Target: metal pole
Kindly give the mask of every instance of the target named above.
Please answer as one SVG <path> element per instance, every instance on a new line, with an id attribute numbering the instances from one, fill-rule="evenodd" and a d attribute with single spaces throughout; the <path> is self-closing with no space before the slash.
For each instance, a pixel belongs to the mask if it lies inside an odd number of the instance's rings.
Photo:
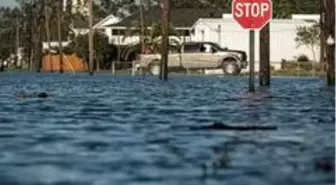
<path id="1" fill-rule="evenodd" d="M 88 1 L 89 13 L 89 74 L 92 75 L 93 75 L 94 72 L 93 67 L 93 28 L 92 30 L 93 22 L 92 5 L 92 0 L 90 0 Z"/>
<path id="2" fill-rule="evenodd" d="M 136 62 L 132 61 L 132 76 L 135 76 L 135 63 Z"/>
<path id="3" fill-rule="evenodd" d="M 255 75 L 254 70 L 255 54 L 255 32 L 254 30 L 250 30 L 250 42 L 249 40 L 250 46 L 250 64 L 249 81 L 249 90 L 250 92 L 254 92 L 254 81 Z"/>
<path id="4" fill-rule="evenodd" d="M 161 46 L 162 51 L 161 68 L 161 79 L 168 80 L 168 56 L 169 38 L 168 31 L 170 19 L 170 0 L 163 0 L 162 17 L 162 48 Z"/>
<path id="5" fill-rule="evenodd" d="M 115 76 L 115 63 L 116 62 L 112 61 L 112 75 Z"/>

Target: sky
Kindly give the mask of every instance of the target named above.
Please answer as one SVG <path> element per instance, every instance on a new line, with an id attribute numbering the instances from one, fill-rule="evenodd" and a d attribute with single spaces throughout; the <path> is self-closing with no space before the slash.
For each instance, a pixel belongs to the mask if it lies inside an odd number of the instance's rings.
<path id="1" fill-rule="evenodd" d="M 0 0 L 0 6 L 14 6 L 15 4 L 15 0 Z"/>

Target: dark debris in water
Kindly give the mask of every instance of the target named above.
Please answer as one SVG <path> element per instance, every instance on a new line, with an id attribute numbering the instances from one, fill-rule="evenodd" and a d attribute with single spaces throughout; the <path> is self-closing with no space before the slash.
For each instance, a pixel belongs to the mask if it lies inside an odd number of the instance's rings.
<path id="1" fill-rule="evenodd" d="M 324 158 L 320 159 L 317 159 L 315 162 L 315 169 L 319 171 L 328 172 L 330 172 L 334 170 L 334 166 L 333 162 L 330 159 Z"/>
<path id="2" fill-rule="evenodd" d="M 218 122 L 216 122 L 211 125 L 195 127 L 190 127 L 190 130 L 219 130 L 236 131 L 251 131 L 262 130 L 260 131 L 267 130 L 277 130 L 277 126 L 254 126 L 256 125 L 250 126 L 233 126 L 225 124 Z"/>
<path id="3" fill-rule="evenodd" d="M 40 98 L 45 99 L 43 98 L 47 98 L 50 96 L 45 92 L 36 92 L 32 93 L 20 92 L 21 93 L 17 93 L 14 95 L 18 98 Z"/>

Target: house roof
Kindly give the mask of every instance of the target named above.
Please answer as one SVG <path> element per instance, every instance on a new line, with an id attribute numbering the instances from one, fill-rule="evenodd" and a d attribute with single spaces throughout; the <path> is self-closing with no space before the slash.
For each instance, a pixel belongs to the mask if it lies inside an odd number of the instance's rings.
<path id="1" fill-rule="evenodd" d="M 205 9 L 185 8 L 175 8 L 171 9 L 171 23 L 176 27 L 190 27 L 200 18 L 221 18 L 222 16 L 226 11 L 223 9 L 218 8 L 214 9 L 208 9 L 210 8 Z M 143 12 L 144 18 L 144 24 L 146 25 L 150 25 L 154 22 L 159 22 L 161 19 L 161 8 L 159 7 L 153 8 Z M 127 27 L 132 26 L 139 23 L 140 21 L 140 12 L 137 12 L 125 18 L 119 22 L 115 24 L 105 25 L 108 27 Z"/>
<path id="2" fill-rule="evenodd" d="M 100 21 L 93 26 L 96 27 L 104 27 L 105 25 L 114 24 L 118 23 L 120 20 L 120 18 L 115 16 L 115 15 L 112 14 L 108 16 Z"/>

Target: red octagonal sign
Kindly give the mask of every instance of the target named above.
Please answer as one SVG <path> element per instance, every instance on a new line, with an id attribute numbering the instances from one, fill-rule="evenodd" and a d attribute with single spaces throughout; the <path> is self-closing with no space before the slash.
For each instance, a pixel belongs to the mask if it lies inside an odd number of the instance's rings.
<path id="1" fill-rule="evenodd" d="M 232 5 L 232 13 L 235 20 L 245 29 L 254 30 L 258 29 L 262 29 L 272 18 L 273 10 L 272 5 L 272 1 L 270 0 L 233 0 Z"/>

